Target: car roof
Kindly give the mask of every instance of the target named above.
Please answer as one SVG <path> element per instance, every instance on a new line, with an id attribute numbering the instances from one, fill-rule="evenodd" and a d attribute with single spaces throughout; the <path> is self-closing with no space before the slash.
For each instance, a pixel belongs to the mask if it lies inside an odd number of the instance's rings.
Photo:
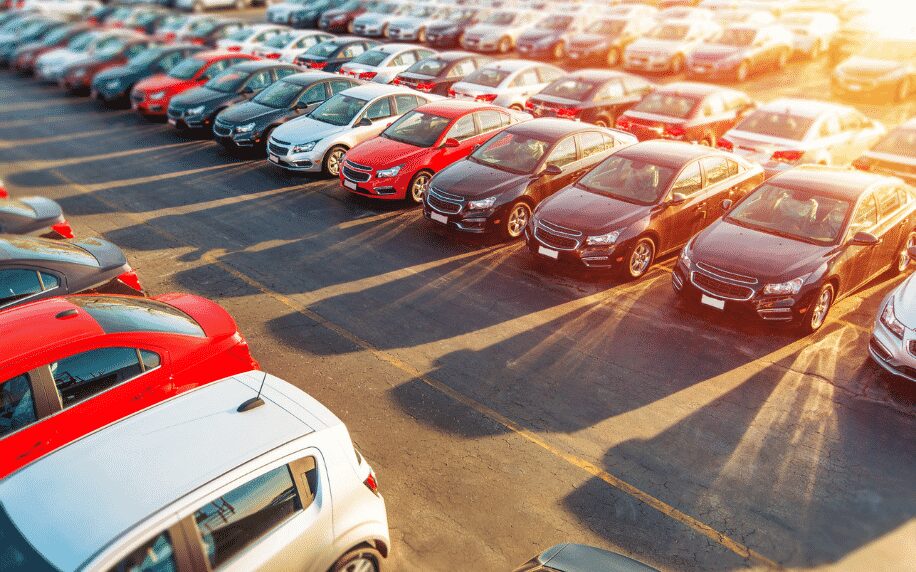
<path id="1" fill-rule="evenodd" d="M 640 142 L 621 149 L 616 154 L 629 158 L 648 161 L 653 164 L 667 167 L 680 168 L 687 162 L 702 157 L 712 155 L 726 156 L 725 152 L 709 147 L 683 142 L 659 139 L 654 139 Z"/>
<path id="2" fill-rule="evenodd" d="M 565 77 L 572 77 L 595 81 L 602 81 L 614 78 L 619 78 L 628 77 L 637 78 L 639 77 L 622 71 L 594 68 L 586 68 L 569 72 Z M 648 84 L 648 80 L 644 80 Z"/>
<path id="3" fill-rule="evenodd" d="M 212 50 L 200 52 L 194 55 L 195 57 L 209 61 L 223 59 L 230 57 L 249 59 L 256 59 L 255 57 L 244 53 L 234 51 L 222 50 Z"/>
<path id="4" fill-rule="evenodd" d="M 481 54 L 458 50 L 451 50 L 449 51 L 439 52 L 430 56 L 444 61 L 454 61 L 471 57 L 478 57 L 483 58 L 487 57 Z"/>
<path id="5" fill-rule="evenodd" d="M 312 83 L 318 80 L 324 79 L 341 78 L 338 74 L 315 70 L 313 71 L 306 71 L 290 75 L 283 78 L 281 80 L 304 86 Z"/>
<path id="6" fill-rule="evenodd" d="M 850 109 L 848 106 L 820 100 L 791 98 L 782 98 L 768 102 L 760 106 L 759 109 L 771 112 L 782 112 L 793 115 L 807 117 L 815 118 L 829 111 L 846 111 Z"/>
<path id="7" fill-rule="evenodd" d="M 574 121 L 566 119 L 548 118 L 537 118 L 532 120 L 520 122 L 507 128 L 508 131 L 541 140 L 548 139 L 551 141 L 555 141 L 567 135 L 578 132 L 585 131 L 607 131 L 599 127 L 591 124 Z"/>
<path id="8" fill-rule="evenodd" d="M 247 72 L 252 72 L 264 69 L 281 68 L 297 68 L 292 64 L 288 64 L 283 62 L 279 62 L 275 60 L 250 60 L 232 66 L 232 69 Z"/>
<path id="9" fill-rule="evenodd" d="M 451 119 L 457 118 L 462 116 L 469 112 L 490 109 L 505 113 L 509 113 L 504 107 L 468 100 L 443 99 L 424 104 L 416 108 L 416 110 Z"/>
<path id="10" fill-rule="evenodd" d="M 98 260 L 87 250 L 80 245 L 81 240 L 62 241 L 25 235 L 27 236 L 0 236 L 0 262 L 25 261 L 60 262 L 72 262 L 74 255 L 81 258 L 91 259 L 98 267 Z M 88 239 L 89 241 L 98 242 L 94 239 Z"/>
<path id="11" fill-rule="evenodd" d="M 385 52 L 383 53 L 394 54 L 405 51 L 419 49 L 424 49 L 423 46 L 413 45 L 415 44 L 399 43 L 388 43 L 386 44 L 380 44 L 371 48 L 371 50 Z"/>
<path id="12" fill-rule="evenodd" d="M 371 83 L 371 82 L 349 88 L 341 92 L 349 96 L 361 99 L 368 100 L 385 95 L 400 93 L 404 93 L 415 94 L 416 92 L 410 89 L 387 84 Z"/>
<path id="13" fill-rule="evenodd" d="M 0 311 L 0 331 L 16 333 L 15 335 L 5 334 L 0 337 L 0 353 L 6 361 L 12 361 L 25 354 L 30 354 L 77 340 L 104 335 L 103 329 L 87 312 L 81 311 L 64 319 L 56 317 L 61 313 L 70 310 L 78 310 L 77 306 L 64 298 L 49 298 L 16 306 Z"/>
<path id="14" fill-rule="evenodd" d="M 656 90 L 656 92 L 679 95 L 698 98 L 702 98 L 715 93 L 723 93 L 728 92 L 738 94 L 744 94 L 740 91 L 719 85 L 697 82 L 683 81 L 685 82 L 675 82 L 660 86 Z"/>
<path id="15" fill-rule="evenodd" d="M 0 497 L 4 509 L 24 537 L 56 567 L 66 570 L 77 568 L 123 534 L 181 498 L 238 467 L 300 437 L 342 423 L 320 403 L 276 378 L 254 371 L 227 378 L 184 393 L 128 417 L 73 442 L 20 469 L 0 482 Z M 264 378 L 263 405 L 244 412 L 236 411 L 240 404 L 253 397 Z"/>
<path id="16" fill-rule="evenodd" d="M 767 181 L 777 186 L 802 190 L 815 190 L 821 193 L 855 202 L 865 191 L 878 184 L 901 183 L 899 179 L 894 178 L 850 168 L 812 165 L 804 165 L 779 173 Z"/>
<path id="17" fill-rule="evenodd" d="M 491 61 L 480 67 L 483 68 L 495 69 L 512 72 L 529 67 L 530 66 L 539 64 L 549 67 L 549 64 L 544 63 L 531 60 L 521 59 L 503 59 Z"/>

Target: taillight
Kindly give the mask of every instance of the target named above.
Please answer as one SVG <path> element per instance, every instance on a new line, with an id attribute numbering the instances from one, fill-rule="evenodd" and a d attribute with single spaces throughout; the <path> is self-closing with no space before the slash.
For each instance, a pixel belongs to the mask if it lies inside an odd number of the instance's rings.
<path id="1" fill-rule="evenodd" d="M 481 94 L 475 97 L 476 102 L 477 101 L 486 102 L 492 102 L 497 98 L 497 94 Z"/>
<path id="2" fill-rule="evenodd" d="M 717 147 L 724 150 L 729 151 L 734 151 L 734 144 L 730 141 L 726 139 L 719 139 L 717 142 Z"/>
<path id="3" fill-rule="evenodd" d="M 860 158 L 855 159 L 852 164 L 854 168 L 865 171 L 870 171 L 872 166 L 870 162 L 867 158 L 863 157 L 858 157 Z M 2 189 L 0 189 L 0 193 L 2 193 Z"/>
<path id="4" fill-rule="evenodd" d="M 682 126 L 678 125 L 664 125 L 664 135 L 671 138 L 681 138 L 686 134 L 686 130 Z"/>
<path id="5" fill-rule="evenodd" d="M 532 101 L 530 100 L 526 100 L 524 107 L 529 110 L 533 110 L 534 109 L 534 105 Z"/>
<path id="6" fill-rule="evenodd" d="M 377 72 L 373 72 L 369 71 L 370 72 L 362 72 L 357 75 L 358 79 L 363 80 L 372 80 L 377 74 Z"/>
<path id="7" fill-rule="evenodd" d="M 144 33 L 146 32 L 145 28 L 141 27 L 142 26 L 138 26 L 134 28 L 135 31 L 139 33 Z"/>
<path id="8" fill-rule="evenodd" d="M 75 236 L 73 231 L 71 227 L 68 222 L 64 220 L 51 226 L 52 230 L 64 238 L 71 239 Z"/>
<path id="9" fill-rule="evenodd" d="M 2 180 L 0 180 L 0 199 L 5 199 L 9 197 L 9 195 Z"/>
<path id="10" fill-rule="evenodd" d="M 399 86 L 403 84 L 402 80 L 399 78 L 397 77 L 392 80 L 392 85 Z"/>
<path id="11" fill-rule="evenodd" d="M 577 116 L 580 110 L 577 108 L 560 108 L 556 110 L 556 114 L 558 118 L 567 118 L 571 119 Z"/>
<path id="12" fill-rule="evenodd" d="M 118 276 L 117 279 L 121 283 L 142 294 L 144 291 L 142 287 L 138 276 L 135 271 L 131 270 Z"/>
<path id="13" fill-rule="evenodd" d="M 175 40 L 176 38 L 176 34 L 172 32 L 169 32 L 164 35 L 165 42 L 171 42 Z"/>
<path id="14" fill-rule="evenodd" d="M 421 82 L 416 85 L 415 89 L 422 92 L 426 92 L 426 93 L 430 92 L 435 88 L 435 84 L 432 82 Z"/>
<path id="15" fill-rule="evenodd" d="M 275 59 L 279 59 L 281 54 L 279 53 L 274 52 L 265 55 L 265 58 L 268 59 L 274 60 Z"/>
<path id="16" fill-rule="evenodd" d="M 447 95 L 450 97 L 455 97 L 457 93 L 454 89 L 450 88 L 449 88 L 447 92 Z"/>
<path id="17" fill-rule="evenodd" d="M 374 494 L 379 495 L 377 479 L 374 472 L 370 471 L 369 475 L 367 477 L 364 482 L 364 483 Z"/>
<path id="18" fill-rule="evenodd" d="M 307 64 L 310 68 L 319 70 L 323 69 L 327 66 L 327 62 L 310 62 Z"/>
<path id="19" fill-rule="evenodd" d="M 191 43 L 195 45 L 204 45 L 204 40 L 201 38 L 192 38 Z"/>
<path id="20" fill-rule="evenodd" d="M 804 154 L 804 151 L 796 150 L 781 150 L 773 153 L 771 158 L 773 161 L 788 162 L 795 162 L 800 160 Z"/>
<path id="21" fill-rule="evenodd" d="M 231 46 L 227 48 L 227 51 L 234 52 L 240 52 L 241 50 L 241 46 Z"/>
<path id="22" fill-rule="evenodd" d="M 615 123 L 616 128 L 624 130 L 630 129 L 632 125 L 631 121 L 625 117 L 619 117 Z"/>

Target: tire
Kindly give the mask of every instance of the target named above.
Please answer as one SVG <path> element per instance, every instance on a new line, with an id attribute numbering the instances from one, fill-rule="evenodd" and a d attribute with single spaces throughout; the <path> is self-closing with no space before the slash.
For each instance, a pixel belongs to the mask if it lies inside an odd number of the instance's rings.
<path id="1" fill-rule="evenodd" d="M 735 78 L 737 82 L 743 82 L 746 80 L 749 73 L 749 65 L 747 61 L 742 61 L 736 70 L 735 74 Z"/>
<path id="2" fill-rule="evenodd" d="M 380 572 L 381 568 L 382 557 L 380 553 L 373 548 L 366 546 L 352 549 L 346 553 L 331 567 L 330 572 Z"/>
<path id="3" fill-rule="evenodd" d="M 513 104 L 509 106 L 509 109 L 519 111 L 524 111 L 524 107 L 521 105 L 517 104 Z"/>
<path id="4" fill-rule="evenodd" d="M 835 295 L 834 287 L 828 283 L 823 286 L 815 297 L 808 309 L 807 315 L 802 325 L 802 331 L 806 334 L 814 333 L 822 327 L 826 320 L 833 303 Z"/>
<path id="5" fill-rule="evenodd" d="M 903 102 L 910 96 L 911 90 L 911 82 L 910 78 L 905 78 L 899 83 L 895 93 L 895 100 L 899 102 Z"/>
<path id="6" fill-rule="evenodd" d="M 780 52 L 780 53 L 777 59 L 776 66 L 777 70 L 781 70 L 785 69 L 788 63 L 790 56 L 790 50 L 784 50 Z"/>
<path id="7" fill-rule="evenodd" d="M 607 128 L 613 127 L 613 124 L 609 118 L 604 117 L 600 117 L 595 119 L 594 124 L 597 126 Z"/>
<path id="8" fill-rule="evenodd" d="M 904 273 L 909 268 L 912 263 L 916 262 L 916 260 L 911 260 L 907 251 L 909 247 L 916 246 L 916 231 L 912 231 L 902 245 L 902 249 L 898 256 L 895 267 L 897 274 Z"/>
<path id="9" fill-rule="evenodd" d="M 679 75 L 684 72 L 685 65 L 685 61 L 684 56 L 680 54 L 676 54 L 672 59 L 670 69 L 672 75 Z"/>
<path id="10" fill-rule="evenodd" d="M 504 225 L 503 223 L 502 231 L 503 237 L 512 241 L 521 237 L 531 217 L 531 207 L 524 201 L 517 201 L 507 210 Z"/>
<path id="11" fill-rule="evenodd" d="M 631 250 L 627 259 L 627 263 L 622 269 L 625 277 L 631 280 L 636 280 L 644 276 L 653 264 L 656 252 L 656 247 L 654 242 L 649 237 L 642 237 L 636 243 Z"/>
<path id="12" fill-rule="evenodd" d="M 497 46 L 497 51 L 501 54 L 508 54 L 512 47 L 511 39 L 507 37 L 502 37 Z"/>
<path id="13" fill-rule="evenodd" d="M 340 174 L 340 164 L 347 149 L 343 146 L 338 145 L 331 148 L 326 154 L 324 158 L 322 167 L 325 174 L 332 177 L 338 177 Z"/>
<path id="14" fill-rule="evenodd" d="M 620 61 L 620 51 L 617 47 L 613 47 L 609 49 L 607 57 L 607 63 L 608 67 L 615 67 L 619 65 Z"/>
<path id="15" fill-rule="evenodd" d="M 405 198 L 411 205 L 419 205 L 423 203 L 423 198 L 426 190 L 432 177 L 432 173 L 427 170 L 421 170 L 412 177 L 408 186 Z"/>
<path id="16" fill-rule="evenodd" d="M 381 37 L 387 39 L 388 39 L 388 34 L 389 26 L 387 23 L 382 27 L 381 32 Z"/>
<path id="17" fill-rule="evenodd" d="M 354 30 L 354 23 L 352 19 L 347 25 L 346 30 L 348 34 L 353 34 Z"/>

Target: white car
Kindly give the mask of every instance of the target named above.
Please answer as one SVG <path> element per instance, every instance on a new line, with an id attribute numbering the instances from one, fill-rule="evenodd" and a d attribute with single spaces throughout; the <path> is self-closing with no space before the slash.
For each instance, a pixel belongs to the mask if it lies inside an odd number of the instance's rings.
<path id="1" fill-rule="evenodd" d="M 373 7 L 368 11 L 354 18 L 352 22 L 353 34 L 365 37 L 387 37 L 388 30 L 390 22 L 399 16 L 407 14 L 413 9 L 414 5 L 408 3 L 398 2 L 381 2 Z"/>
<path id="2" fill-rule="evenodd" d="M 827 50 L 840 27 L 840 20 L 836 15 L 823 12 L 791 12 L 783 15 L 779 22 L 792 33 L 795 52 L 804 54 L 812 58 L 816 58 Z"/>
<path id="3" fill-rule="evenodd" d="M 426 30 L 429 23 L 446 19 L 452 14 L 459 11 L 443 5 L 429 4 L 422 4 L 416 6 L 405 14 L 392 19 L 388 24 L 387 36 L 390 40 L 399 41 L 416 41 L 422 43 L 426 41 Z"/>
<path id="4" fill-rule="evenodd" d="M 713 21 L 715 17 L 715 11 L 705 8 L 682 6 L 680 7 L 673 7 L 660 11 L 656 16 L 659 21 L 678 20 L 690 20 Z"/>
<path id="5" fill-rule="evenodd" d="M 605 17 L 610 16 L 626 18 L 649 17 L 656 17 L 658 13 L 658 9 L 654 7 L 643 4 L 619 4 L 602 10 L 600 15 Z"/>
<path id="6" fill-rule="evenodd" d="M 273 24 L 254 24 L 235 31 L 225 38 L 218 40 L 216 46 L 217 48 L 232 51 L 238 51 L 242 53 L 252 53 L 255 48 L 281 33 L 289 30 L 289 27 Z"/>
<path id="7" fill-rule="evenodd" d="M 175 0 L 174 6 L 179 9 L 190 10 L 198 13 L 211 8 L 224 8 L 233 7 L 237 9 L 243 9 L 251 5 L 251 0 Z"/>
<path id="8" fill-rule="evenodd" d="M 640 71 L 657 73 L 666 72 L 676 75 L 684 71 L 686 61 L 696 47 L 720 33 L 722 27 L 710 20 L 695 19 L 693 20 L 667 20 L 658 24 L 644 36 L 631 43 L 625 50 L 623 60 L 623 67 L 629 71 Z"/>
<path id="9" fill-rule="evenodd" d="M 85 16 L 101 6 L 102 2 L 95 0 L 27 0 L 21 5 L 20 9 L 24 11 L 36 11 L 48 14 L 63 16 Z"/>
<path id="10" fill-rule="evenodd" d="M 257 56 L 292 63 L 296 57 L 310 48 L 318 44 L 333 38 L 334 36 L 325 32 L 313 30 L 288 30 L 277 35 L 254 49 L 252 53 Z"/>
<path id="11" fill-rule="evenodd" d="M 800 164 L 809 163 L 825 165 L 848 165 L 873 145 L 887 131 L 881 123 L 866 117 L 850 106 L 815 100 L 785 98 L 772 101 L 756 109 L 720 138 L 718 145 L 763 166 L 769 176 Z"/>
<path id="12" fill-rule="evenodd" d="M 529 97 L 541 91 L 548 85 L 567 73 L 558 67 L 536 61 L 516 59 L 491 61 L 452 86 L 449 91 L 449 96 L 458 99 L 474 100 L 493 104 L 521 111 Z"/>
<path id="13" fill-rule="evenodd" d="M 341 66 L 339 73 L 363 80 L 379 83 L 390 83 L 400 72 L 404 71 L 418 61 L 428 58 L 436 54 L 435 50 L 419 47 L 411 44 L 391 43 L 377 46 L 364 52 Z"/>
<path id="14" fill-rule="evenodd" d="M 719 10 L 715 12 L 717 22 L 724 27 L 733 24 L 761 25 L 762 26 L 775 23 L 776 19 L 772 12 L 760 10 L 737 8 Z"/>
<path id="15" fill-rule="evenodd" d="M 4 572 L 60 571 L 262 569 L 325 572 L 336 565 L 341 569 L 379 571 L 390 547 L 385 503 L 378 490 L 375 474 L 353 445 L 346 427 L 332 412 L 304 392 L 275 377 L 253 371 L 208 384 L 134 414 L 40 458 L 0 482 L 0 525 Z M 265 385 L 253 407 L 240 407 L 255 398 L 263 379 Z"/>
<path id="16" fill-rule="evenodd" d="M 364 141 L 376 136 L 403 114 L 440 96 L 419 94 L 409 88 L 370 83 L 345 90 L 330 98 L 307 116 L 296 118 L 277 127 L 270 136 L 267 147 L 269 162 L 286 170 L 315 173 L 322 172 L 333 177 L 339 176 L 341 162 L 347 150 Z"/>
<path id="17" fill-rule="evenodd" d="M 270 4 L 267 9 L 265 14 L 266 22 L 270 23 L 287 25 L 292 23 L 292 15 L 296 12 L 302 10 L 304 6 L 312 0 L 286 0 L 282 2 Z"/>
<path id="18" fill-rule="evenodd" d="M 128 38 L 139 37 L 138 33 L 131 30 L 100 30 L 91 35 L 76 37 L 64 48 L 59 48 L 43 54 L 36 59 L 35 66 L 35 76 L 43 81 L 52 82 L 58 82 L 63 76 L 65 70 L 71 65 L 87 59 L 97 52 L 106 50 Z"/>
<path id="19" fill-rule="evenodd" d="M 460 44 L 464 49 L 473 51 L 507 53 L 514 49 L 517 38 L 523 31 L 538 20 L 540 16 L 537 12 L 522 10 L 501 9 L 492 12 L 477 24 L 467 28 L 460 40 Z"/>
<path id="20" fill-rule="evenodd" d="M 869 345 L 869 353 L 875 362 L 890 373 L 912 382 L 916 382 L 916 275 L 912 275 L 887 295 L 880 307 Z M 911 236 L 908 246 L 908 261 L 900 261 L 910 265 L 916 262 L 916 240 Z"/>

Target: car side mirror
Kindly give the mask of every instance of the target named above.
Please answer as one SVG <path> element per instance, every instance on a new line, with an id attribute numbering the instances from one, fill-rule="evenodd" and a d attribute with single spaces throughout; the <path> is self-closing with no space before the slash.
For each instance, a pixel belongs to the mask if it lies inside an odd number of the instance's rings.
<path id="1" fill-rule="evenodd" d="M 916 261 L 916 246 L 912 246 L 908 248 L 907 253 L 910 259 L 914 261 Z"/>
<path id="2" fill-rule="evenodd" d="M 860 231 L 855 233 L 855 234 L 849 242 L 850 245 L 859 246 L 873 246 L 879 244 L 880 240 L 874 235 L 868 232 Z"/>
<path id="3" fill-rule="evenodd" d="M 724 199 L 721 204 L 722 209 L 726 211 L 730 209 L 733 205 L 733 201 L 730 199 Z"/>
<path id="4" fill-rule="evenodd" d="M 670 206 L 678 205 L 682 204 L 687 201 L 687 196 L 682 193 L 673 193 L 671 197 L 668 201 L 667 204 Z"/>
<path id="5" fill-rule="evenodd" d="M 563 173 L 562 169 L 558 166 L 554 164 L 550 164 L 545 167 L 541 173 L 542 175 L 551 176 L 557 176 Z"/>
<path id="6" fill-rule="evenodd" d="M 367 127 L 373 125 L 373 121 L 369 118 L 368 117 L 364 117 L 355 125 L 358 127 Z"/>
<path id="7" fill-rule="evenodd" d="M 443 142 L 442 147 L 445 148 L 455 148 L 460 146 L 460 142 L 457 139 L 453 138 L 448 138 Z"/>

